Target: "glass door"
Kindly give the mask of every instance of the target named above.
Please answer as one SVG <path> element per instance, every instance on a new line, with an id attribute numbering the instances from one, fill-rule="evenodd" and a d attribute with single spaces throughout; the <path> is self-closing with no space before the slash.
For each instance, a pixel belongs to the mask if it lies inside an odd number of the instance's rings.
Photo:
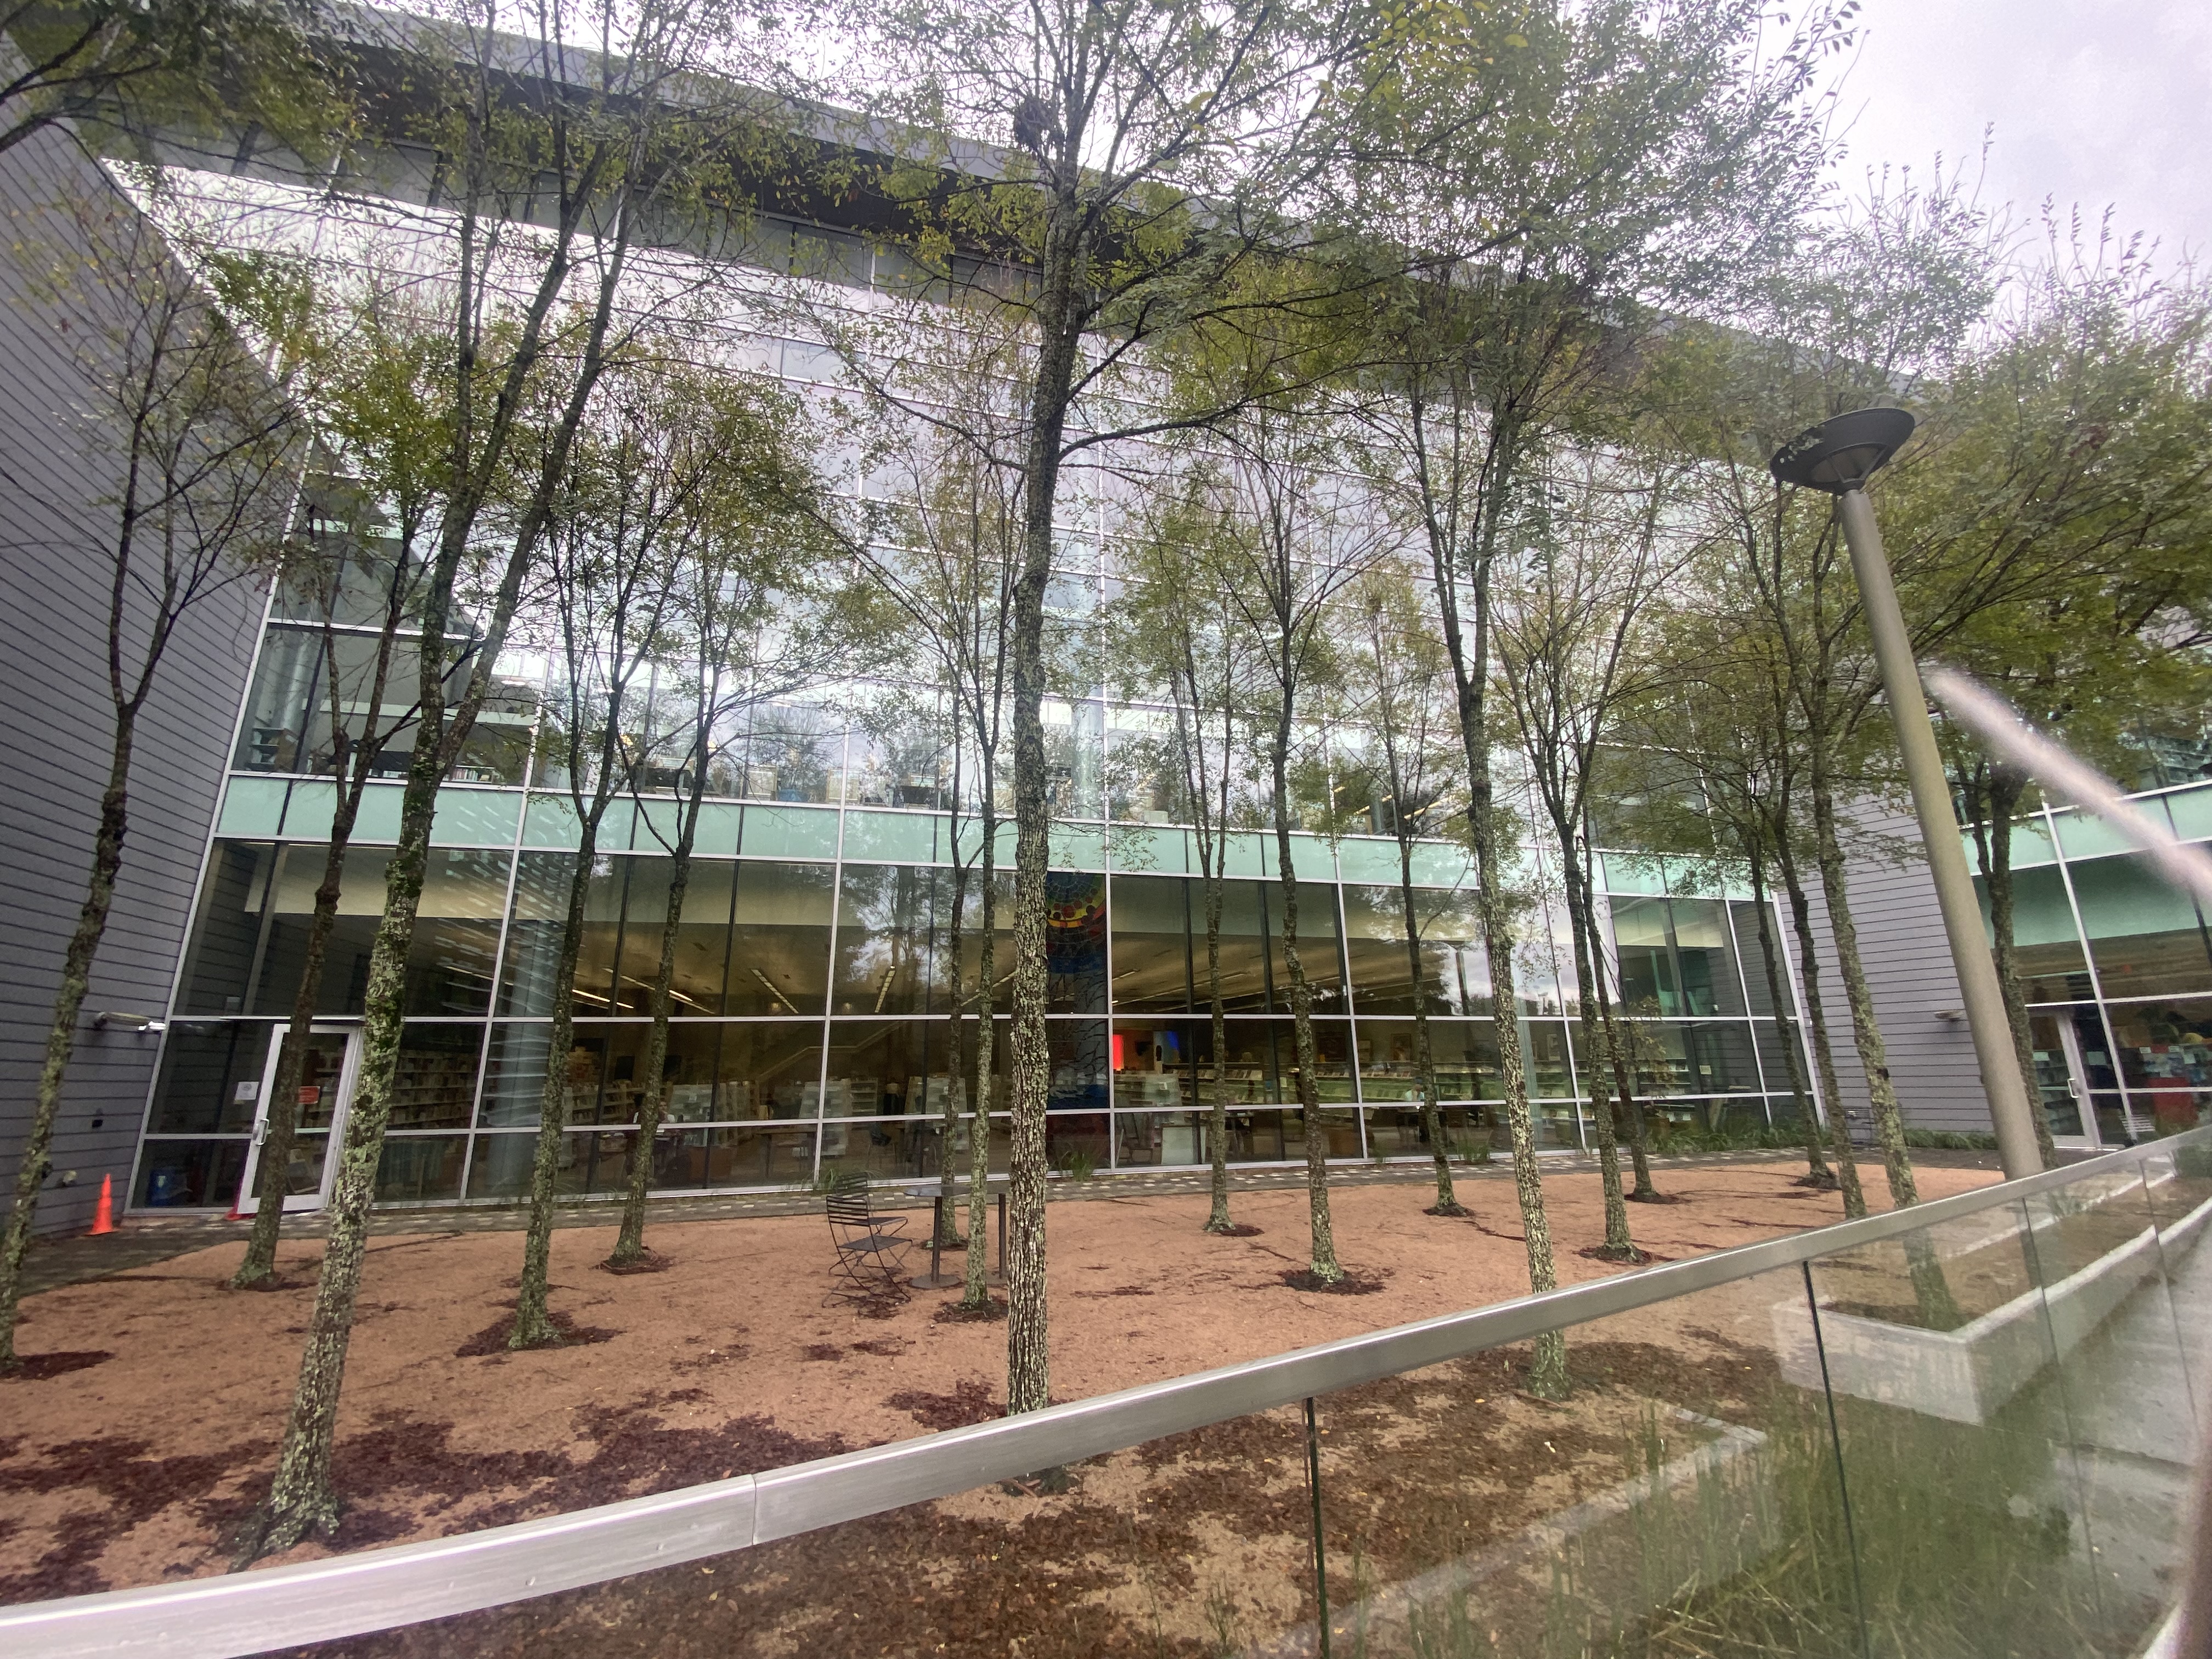
<path id="1" fill-rule="evenodd" d="M 2085 1110 L 2087 1091 L 2081 1073 L 2078 1041 L 2070 1019 L 2059 1014 L 2031 1014 L 2029 1023 L 2039 1103 L 2055 1139 L 2094 1146 L 2094 1119 Z"/>
<path id="2" fill-rule="evenodd" d="M 325 1200 L 332 1171 L 330 1152 L 342 1130 L 357 1067 L 360 1037 L 359 1029 L 318 1026 L 310 1030 L 295 1094 L 296 1137 L 284 1175 L 286 1211 L 319 1209 Z M 257 1209 L 260 1162 L 269 1132 L 268 1110 L 283 1044 L 281 1037 L 270 1045 L 249 1150 L 235 1209 L 239 1214 L 253 1214 Z"/>

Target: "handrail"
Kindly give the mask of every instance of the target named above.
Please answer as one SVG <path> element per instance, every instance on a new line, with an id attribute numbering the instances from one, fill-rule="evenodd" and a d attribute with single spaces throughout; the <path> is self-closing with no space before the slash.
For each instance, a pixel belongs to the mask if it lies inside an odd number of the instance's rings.
<path id="1" fill-rule="evenodd" d="M 773 1470 L 463 1534 L 241 1574 L 0 1607 L 0 1648 L 13 1659 L 79 1659 L 79 1656 L 160 1654 L 167 1659 L 226 1659 L 479 1610 L 781 1539 L 1135 1445 L 1657 1304 L 1996 1207 L 2190 1146 L 2212 1146 L 2212 1127 L 2203 1127 L 2015 1181 L 1747 1246 L 1050 1407 Z"/>

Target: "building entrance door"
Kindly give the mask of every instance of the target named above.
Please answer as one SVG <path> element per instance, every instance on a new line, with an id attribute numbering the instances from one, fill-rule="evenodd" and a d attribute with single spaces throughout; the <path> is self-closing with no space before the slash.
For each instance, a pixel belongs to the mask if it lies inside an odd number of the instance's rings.
<path id="1" fill-rule="evenodd" d="M 2078 1039 L 2072 1019 L 2052 1014 L 2032 1014 L 2029 1022 L 2039 1103 L 2055 1140 L 2080 1145 L 2096 1146 L 2094 1115 L 2087 1110 L 2087 1089 Z"/>
<path id="2" fill-rule="evenodd" d="M 361 1035 L 358 1029 L 317 1026 L 308 1036 L 296 1092 L 297 1133 L 284 1174 L 285 1211 L 318 1210 L 325 1202 L 333 1172 L 331 1151 L 342 1133 L 358 1066 Z M 235 1207 L 240 1214 L 257 1212 L 260 1162 L 269 1132 L 268 1113 L 283 1039 L 281 1030 L 273 1035 L 264 1067 L 248 1153 Z"/>

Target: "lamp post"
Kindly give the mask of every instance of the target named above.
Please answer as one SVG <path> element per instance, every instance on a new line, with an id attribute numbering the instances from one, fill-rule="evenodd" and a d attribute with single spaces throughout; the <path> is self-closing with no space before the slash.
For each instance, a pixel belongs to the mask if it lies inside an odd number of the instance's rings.
<path id="1" fill-rule="evenodd" d="M 1864 484 L 1914 430 L 1914 417 L 1900 409 L 1868 409 L 1838 416 L 1802 434 L 1775 453 L 1770 468 L 1778 481 L 1834 495 L 1900 749 L 1961 993 L 2005 1176 L 2017 1179 L 2041 1170 L 2028 1101 L 1941 757 L 1906 629 Z"/>

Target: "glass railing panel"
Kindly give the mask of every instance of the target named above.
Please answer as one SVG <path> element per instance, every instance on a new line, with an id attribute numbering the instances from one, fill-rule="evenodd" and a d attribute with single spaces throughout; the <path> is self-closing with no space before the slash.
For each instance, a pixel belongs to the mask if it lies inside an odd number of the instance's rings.
<path id="1" fill-rule="evenodd" d="M 1090 1659 L 1099 1653 L 1237 1654 L 1266 1648 L 1313 1621 L 1316 1599 L 1303 1412 L 1291 1408 L 1254 1414 L 1053 1469 L 708 1558 L 477 1612 L 290 1650 L 299 1659 L 410 1659 L 453 1654 L 527 1656 L 527 1659 L 735 1659 L 738 1655 L 947 1656 L 949 1659 Z"/>
<path id="2" fill-rule="evenodd" d="M 2040 1392 L 2069 1443 L 2081 1487 L 2087 1540 L 2107 1615 L 2120 1620 L 2121 1634 L 2145 1635 L 2166 1602 L 2189 1509 L 2197 1428 L 2156 1218 L 2140 1161 L 2092 1173 L 2026 1198 L 2033 1261 L 2040 1282 L 2056 1364 L 2055 1386 Z M 2128 1609 L 2138 1610 L 2130 1632 Z"/>
<path id="3" fill-rule="evenodd" d="M 1929 1654 L 2035 1656 L 2132 1651 L 2121 1638 L 2135 1617 L 2105 1592 L 2066 1410 L 2066 1395 L 2023 1204 L 2016 1200 L 1820 1258 L 1808 1264 L 1835 1419 L 1873 1659 L 1923 1659 Z"/>
<path id="4" fill-rule="evenodd" d="M 2200 1437 L 2212 1435 L 2212 1136 L 2201 1133 L 2189 1145 L 2160 1144 L 2144 1153 L 2142 1168 L 2151 1212 L 2159 1234 L 2163 1268 L 2168 1282 L 2184 1366 L 2192 1392 L 2191 1403 Z"/>
<path id="5" fill-rule="evenodd" d="M 1583 1656 L 1678 1653 L 1859 1655 L 1861 1630 L 1847 1522 L 1805 1279 L 1795 1266 L 1567 1329 L 1562 1334 L 1565 1389 L 1556 1400 L 1530 1393 L 1538 1352 L 1526 1343 L 1449 1362 L 1322 1397 L 1317 1409 L 1329 1644 L 1309 1638 L 1297 1651 L 1425 1659 L 1583 1659 Z"/>

